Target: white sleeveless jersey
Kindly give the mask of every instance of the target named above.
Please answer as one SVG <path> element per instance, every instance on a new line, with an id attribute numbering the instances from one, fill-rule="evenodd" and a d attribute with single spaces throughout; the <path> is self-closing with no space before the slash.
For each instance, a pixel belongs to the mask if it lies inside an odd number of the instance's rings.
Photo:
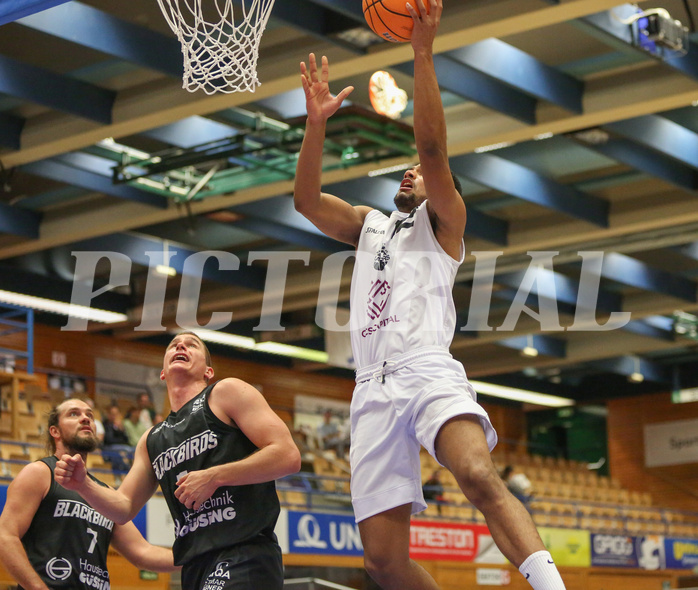
<path id="1" fill-rule="evenodd" d="M 452 292 L 456 272 L 464 257 L 464 246 L 461 242 L 460 260 L 456 261 L 444 251 L 434 235 L 425 201 L 410 214 L 394 211 L 389 218 L 376 209 L 369 212 L 365 219 L 358 245 L 352 279 L 350 304 L 351 308 L 350 323 L 352 347 L 357 370 L 424 346 L 437 346 L 448 350 L 455 330 L 456 315 Z"/>

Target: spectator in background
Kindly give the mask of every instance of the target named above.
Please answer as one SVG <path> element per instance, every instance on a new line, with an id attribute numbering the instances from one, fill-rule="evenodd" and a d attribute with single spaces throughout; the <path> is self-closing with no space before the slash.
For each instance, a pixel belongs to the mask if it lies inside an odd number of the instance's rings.
<path id="1" fill-rule="evenodd" d="M 126 416 L 123 421 L 123 426 L 128 438 L 128 444 L 135 448 L 135 447 L 142 436 L 148 429 L 140 419 L 141 412 L 137 406 L 131 406 L 128 410 Z"/>
<path id="2" fill-rule="evenodd" d="M 148 393 L 143 392 L 138 395 L 137 400 L 137 404 L 139 412 L 139 420 L 144 427 L 144 431 L 156 424 L 162 421 L 162 416 L 157 413 L 150 397 Z"/>
<path id="3" fill-rule="evenodd" d="M 98 442 L 98 448 L 102 448 L 104 441 L 105 433 L 104 426 L 102 422 L 96 412 L 95 407 L 95 401 L 91 398 L 87 398 L 84 400 L 88 405 L 93 412 L 96 434 Z"/>
<path id="4" fill-rule="evenodd" d="M 339 425 L 332 419 L 332 412 L 328 409 L 324 414 L 323 423 L 319 426 L 317 431 L 319 443 L 322 450 L 333 450 L 338 458 L 344 459 L 347 444 L 347 440 L 340 431 Z"/>
<path id="5" fill-rule="evenodd" d="M 111 463 L 112 470 L 118 472 L 128 472 L 130 465 L 130 458 L 133 454 L 134 448 L 129 442 L 128 435 L 125 429 L 123 417 L 118 404 L 112 404 L 107 411 L 107 417 L 104 422 L 104 428 L 105 432 L 103 448 L 103 458 L 107 461 Z"/>
<path id="6" fill-rule="evenodd" d="M 428 479 L 423 484 L 423 495 L 425 500 L 430 501 L 442 502 L 444 497 L 444 490 L 442 482 L 440 480 L 440 470 L 436 469 Z M 441 503 L 437 506 L 439 514 L 441 514 Z"/>
<path id="7" fill-rule="evenodd" d="M 503 470 L 501 476 L 510 492 L 525 505 L 528 505 L 532 497 L 532 484 L 525 474 L 521 472 L 517 472 L 511 465 L 507 465 Z"/>

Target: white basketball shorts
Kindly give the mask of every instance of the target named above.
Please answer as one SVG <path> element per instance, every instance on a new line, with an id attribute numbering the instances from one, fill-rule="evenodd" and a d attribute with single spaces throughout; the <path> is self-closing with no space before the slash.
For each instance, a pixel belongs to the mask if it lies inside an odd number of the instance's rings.
<path id="1" fill-rule="evenodd" d="M 427 508 L 423 497 L 419 454 L 421 445 L 436 459 L 434 443 L 440 429 L 449 419 L 462 415 L 477 415 L 481 421 L 490 452 L 497 443 L 497 436 L 486 412 L 476 401 L 476 393 L 468 381 L 463 366 L 441 347 L 424 347 L 358 371 L 351 406 L 351 438 L 350 453 L 351 475 L 351 493 L 356 522 L 395 507 L 411 503 L 413 514 Z"/>

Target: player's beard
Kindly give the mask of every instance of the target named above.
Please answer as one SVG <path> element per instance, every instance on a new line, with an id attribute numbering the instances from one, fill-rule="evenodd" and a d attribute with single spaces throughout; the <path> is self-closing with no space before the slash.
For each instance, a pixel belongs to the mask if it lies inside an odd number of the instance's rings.
<path id="1" fill-rule="evenodd" d="M 399 191 L 394 198 L 394 203 L 398 211 L 405 212 L 411 212 L 418 204 L 417 196 L 413 191 L 407 192 L 403 191 Z"/>
<path id="2" fill-rule="evenodd" d="M 77 432 L 70 438 L 65 438 L 62 432 L 61 434 L 63 443 L 67 449 L 70 449 L 71 453 L 68 454 L 87 453 L 94 451 L 98 445 L 98 440 L 96 434 L 91 432 L 89 433 L 81 430 Z"/>

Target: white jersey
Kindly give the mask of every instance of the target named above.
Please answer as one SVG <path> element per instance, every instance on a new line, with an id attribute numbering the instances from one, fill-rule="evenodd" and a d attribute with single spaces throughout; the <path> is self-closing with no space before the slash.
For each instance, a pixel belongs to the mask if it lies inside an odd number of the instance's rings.
<path id="1" fill-rule="evenodd" d="M 444 251 L 433 232 L 425 201 L 410 214 L 394 211 L 389 218 L 379 211 L 373 210 L 366 216 L 357 248 L 350 298 L 351 311 L 350 322 L 352 347 L 357 370 L 425 346 L 437 346 L 448 350 L 455 330 L 456 315 L 452 292 L 456 272 L 464 257 L 464 247 L 462 243 L 460 260 L 455 260 Z"/>

